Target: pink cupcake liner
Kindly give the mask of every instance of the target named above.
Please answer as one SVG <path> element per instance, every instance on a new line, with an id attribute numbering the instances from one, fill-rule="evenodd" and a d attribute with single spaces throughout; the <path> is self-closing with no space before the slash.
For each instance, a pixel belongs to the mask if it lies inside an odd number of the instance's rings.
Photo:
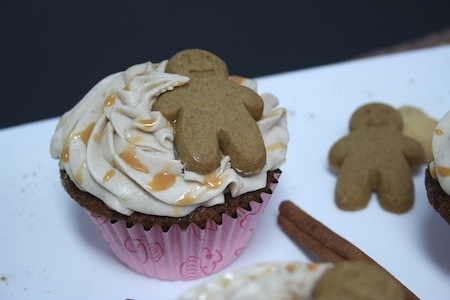
<path id="1" fill-rule="evenodd" d="M 224 214 L 220 225 L 212 221 L 208 221 L 204 229 L 199 228 L 196 224 L 191 224 L 184 232 L 177 226 L 172 226 L 167 232 L 163 232 L 160 226 L 154 226 L 146 231 L 142 225 L 136 224 L 127 229 L 126 222 L 122 221 L 111 223 L 108 219 L 89 212 L 88 213 L 113 252 L 119 260 L 133 270 L 148 277 L 166 280 L 190 280 L 200 278 L 217 272 L 223 269 L 236 259 L 246 246 L 271 196 L 267 193 L 260 193 L 262 203 L 250 201 L 251 211 L 241 208 L 237 209 L 237 218 Z M 269 187 L 273 193 L 277 184 L 273 183 Z M 274 177 L 278 180 L 280 174 L 276 173 Z"/>

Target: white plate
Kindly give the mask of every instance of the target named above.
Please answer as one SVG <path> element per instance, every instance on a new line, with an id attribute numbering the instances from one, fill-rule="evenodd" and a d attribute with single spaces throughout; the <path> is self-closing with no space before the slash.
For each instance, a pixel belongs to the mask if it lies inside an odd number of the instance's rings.
<path id="1" fill-rule="evenodd" d="M 402 215 L 396 215 L 382 210 L 374 197 L 367 209 L 356 212 L 343 212 L 336 208 L 333 198 L 336 176 L 329 170 L 326 159 L 329 148 L 338 139 L 347 133 L 349 117 L 357 107 L 368 102 L 382 101 L 397 107 L 407 104 L 419 107 L 435 118 L 441 118 L 450 108 L 450 46 L 443 46 L 429 49 L 343 63 L 258 78 L 259 92 L 271 92 L 279 98 L 282 106 L 287 107 L 290 135 L 287 162 L 283 167 L 282 179 L 247 248 L 238 259 L 222 272 L 235 270 L 249 264 L 283 259 L 303 261 L 311 260 L 277 227 L 278 204 L 285 199 L 291 199 L 313 216 L 363 250 L 400 280 L 422 299 L 443 299 L 450 294 L 450 228 L 432 208 L 428 202 L 423 182 L 423 169 L 415 174 L 416 203 L 411 211 Z M 58 120 L 52 119 L 0 130 L 0 155 L 0 299 L 174 299 L 184 291 L 209 278 L 186 282 L 166 282 L 147 278 L 137 274 L 122 265 L 112 254 L 87 216 L 69 197 L 60 186 L 57 162 L 51 159 L 49 152 L 49 141 Z"/>

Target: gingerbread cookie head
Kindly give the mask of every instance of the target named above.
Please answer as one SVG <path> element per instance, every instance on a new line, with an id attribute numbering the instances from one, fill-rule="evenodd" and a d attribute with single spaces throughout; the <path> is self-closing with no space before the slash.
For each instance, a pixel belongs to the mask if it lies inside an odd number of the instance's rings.
<path id="1" fill-rule="evenodd" d="M 396 109 L 381 103 L 370 103 L 358 109 L 350 119 L 350 134 L 336 142 L 330 150 L 328 159 L 330 164 L 339 174 L 335 193 L 337 206 L 345 210 L 356 210 L 366 207 L 370 199 L 372 192 L 376 192 L 381 205 L 386 210 L 397 213 L 402 213 L 407 211 L 412 207 L 414 199 L 414 190 L 411 172 L 411 168 L 422 164 L 424 153 L 422 146 L 412 138 L 403 135 L 402 130 L 403 125 L 401 115 Z"/>
<path id="2" fill-rule="evenodd" d="M 188 50 L 182 51 L 174 55 L 168 62 L 165 69 L 166 73 L 173 73 L 183 75 L 191 78 L 208 78 L 210 79 L 216 77 L 228 78 L 228 70 L 224 61 L 215 55 L 207 51 L 198 49 L 194 50 Z"/>
<path id="3" fill-rule="evenodd" d="M 209 52 L 198 49 L 192 49 L 183 51 L 173 56 L 166 65 L 166 72 L 184 75 L 190 78 L 188 83 L 171 91 L 162 94 L 155 102 L 152 109 L 161 112 L 169 121 L 173 122 L 175 135 L 174 139 L 176 151 L 179 158 L 188 170 L 203 174 L 211 173 L 219 167 L 223 156 L 229 156 L 231 165 L 236 170 L 244 174 L 252 174 L 258 172 L 264 167 L 266 160 L 266 150 L 260 131 L 256 122 L 261 118 L 263 110 L 263 101 L 257 93 L 248 88 L 237 84 L 229 79 L 226 65 L 221 59 Z"/>
<path id="4" fill-rule="evenodd" d="M 357 129 L 374 128 L 385 128 L 391 130 L 398 131 L 402 131 L 403 127 L 403 121 L 401 115 L 393 107 L 380 103 L 370 103 L 372 104 L 365 105 L 359 108 L 352 116 L 350 122 L 350 132 Z"/>

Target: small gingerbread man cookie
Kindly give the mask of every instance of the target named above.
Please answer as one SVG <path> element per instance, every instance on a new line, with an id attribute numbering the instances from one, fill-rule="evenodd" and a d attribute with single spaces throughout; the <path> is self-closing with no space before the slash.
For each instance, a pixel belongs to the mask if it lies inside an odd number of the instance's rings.
<path id="1" fill-rule="evenodd" d="M 190 78 L 188 83 L 171 91 L 162 94 L 155 102 L 152 109 L 159 111 L 174 125 L 175 140 L 174 142 L 178 156 L 188 170 L 203 174 L 210 173 L 219 167 L 223 155 L 229 155 L 231 165 L 234 169 L 244 174 L 256 173 L 262 169 L 266 161 L 266 152 L 264 142 L 256 122 L 261 118 L 264 104 L 260 96 L 249 88 L 237 84 L 229 78 L 226 64 L 218 57 L 211 53 L 200 49 L 192 49 L 180 52 L 173 56 L 167 63 L 165 72 L 183 75 Z"/>
<path id="2" fill-rule="evenodd" d="M 352 116 L 350 122 L 350 133 L 334 144 L 330 150 L 328 158 L 330 165 L 339 172 L 335 194 L 337 206 L 345 210 L 357 210 L 366 207 L 374 190 L 378 194 L 379 203 L 386 210 L 396 213 L 402 213 L 407 211 L 413 206 L 414 198 L 414 187 L 410 168 L 420 165 L 423 161 L 424 152 L 419 142 L 402 134 L 403 124 L 400 113 L 392 107 L 381 103 L 372 103 L 360 107 Z"/>
<path id="3" fill-rule="evenodd" d="M 402 117 L 404 125 L 403 132 L 405 135 L 410 137 L 418 141 L 422 145 L 425 154 L 423 163 L 428 163 L 433 160 L 432 145 L 432 139 L 436 125 L 437 125 L 437 121 L 429 116 L 422 110 L 418 108 L 410 106 L 403 106 L 398 109 Z"/>

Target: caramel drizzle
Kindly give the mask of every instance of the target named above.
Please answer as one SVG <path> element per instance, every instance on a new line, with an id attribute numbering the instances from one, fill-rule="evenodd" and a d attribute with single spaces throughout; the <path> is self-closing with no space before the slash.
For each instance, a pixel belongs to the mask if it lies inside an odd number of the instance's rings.
<path id="1" fill-rule="evenodd" d="M 62 151 L 61 152 L 61 161 L 66 164 L 69 160 L 69 144 L 71 139 L 81 139 L 85 146 L 87 146 L 87 144 L 94 128 L 95 128 L 95 122 L 91 122 L 86 128 L 79 132 L 75 133 L 73 133 L 73 131 L 64 138 L 63 147 Z"/>
<path id="2" fill-rule="evenodd" d="M 221 186 L 222 182 L 221 178 L 215 175 L 211 174 L 212 175 L 208 175 L 205 179 L 200 185 L 205 187 L 209 190 L 217 189 Z M 198 196 L 193 196 L 192 193 L 195 190 L 199 188 L 199 187 L 196 188 L 183 194 L 176 202 L 176 205 L 184 206 L 185 205 L 189 205 L 193 204 Z"/>
<path id="3" fill-rule="evenodd" d="M 195 196 L 192 196 L 191 191 L 184 193 L 178 200 L 177 198 L 176 205 L 181 206 L 189 205 L 193 204 L 196 198 Z"/>
<path id="4" fill-rule="evenodd" d="M 436 135 L 443 135 L 444 134 L 443 130 L 439 129 L 436 129 L 435 131 Z"/>
<path id="5" fill-rule="evenodd" d="M 87 144 L 94 128 L 96 124 L 94 123 L 96 122 L 92 122 L 83 130 L 79 132 L 74 135 L 74 139 L 81 139 L 83 142 L 86 147 L 87 145 Z"/>
<path id="6" fill-rule="evenodd" d="M 105 183 L 111 179 L 115 174 L 116 173 L 114 169 L 112 169 L 107 172 L 105 174 L 103 178 L 102 182 Z"/>
<path id="7" fill-rule="evenodd" d="M 86 166 L 86 161 L 84 161 L 79 167 L 75 175 L 75 179 L 77 180 L 79 184 L 83 184 L 83 171 Z"/>
<path id="8" fill-rule="evenodd" d="M 272 144 L 266 147 L 266 150 L 269 151 L 284 150 L 282 151 L 286 150 L 286 148 L 284 144 L 280 143 L 275 143 L 273 144 Z"/>
<path id="9" fill-rule="evenodd" d="M 105 107 L 109 107 L 113 106 L 116 102 L 116 96 L 113 94 L 112 94 L 107 97 L 106 98 L 104 101 L 104 105 Z"/>
<path id="10" fill-rule="evenodd" d="M 119 155 L 125 163 L 126 163 L 132 168 L 138 171 L 145 173 L 149 173 L 149 171 L 147 167 L 139 161 L 136 154 L 136 150 L 135 146 L 128 146 L 124 151 L 119 154 Z"/>
<path id="11" fill-rule="evenodd" d="M 437 170 L 440 175 L 444 177 L 450 176 L 450 168 L 442 166 L 437 166 Z"/>
<path id="12" fill-rule="evenodd" d="M 128 141 L 133 144 L 136 144 L 140 142 L 144 139 L 142 136 L 130 136 L 129 138 L 128 136 Z"/>
<path id="13" fill-rule="evenodd" d="M 72 133 L 69 133 L 64 139 L 62 152 L 61 150 L 61 160 L 63 163 L 67 163 L 69 160 L 69 143 L 71 139 L 72 135 Z"/>
<path id="14" fill-rule="evenodd" d="M 208 175 L 205 179 L 202 184 L 208 189 L 211 190 L 219 188 L 222 183 L 222 182 L 221 178 L 215 175 Z"/>
<path id="15" fill-rule="evenodd" d="M 149 119 L 144 119 L 138 120 L 138 122 L 140 125 L 140 126 L 148 129 L 153 127 L 156 123 L 156 118 L 153 118 Z"/>
<path id="16" fill-rule="evenodd" d="M 166 190 L 173 186 L 175 184 L 176 176 L 172 173 L 163 171 L 158 173 L 154 176 L 152 181 L 146 186 L 153 191 L 159 191 Z"/>

